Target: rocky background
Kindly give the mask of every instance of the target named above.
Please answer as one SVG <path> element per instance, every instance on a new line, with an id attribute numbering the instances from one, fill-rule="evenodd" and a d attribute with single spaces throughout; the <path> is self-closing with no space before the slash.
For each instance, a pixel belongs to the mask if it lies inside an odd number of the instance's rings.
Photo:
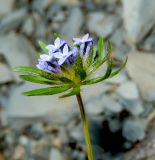
<path id="1" fill-rule="evenodd" d="M 97 36 L 102 36 L 106 39 L 111 39 L 113 46 L 113 57 L 115 60 L 115 67 L 119 66 L 124 58 L 128 55 L 129 59 L 125 70 L 114 78 L 90 87 L 81 89 L 89 121 L 95 160 L 155 160 L 155 124 L 154 120 L 155 111 L 154 107 L 155 95 L 155 0 L 54 0 L 0 0 L 0 160 L 86 160 L 86 154 L 82 129 L 79 112 L 76 101 L 74 97 L 59 100 L 58 96 L 36 97 L 25 97 L 20 95 L 21 92 L 29 89 L 36 88 L 36 85 L 24 82 L 19 79 L 17 74 L 12 72 L 12 68 L 19 65 L 32 66 L 36 65 L 36 60 L 35 53 L 40 51 L 37 43 L 39 39 L 50 41 L 51 37 L 54 32 L 59 32 L 62 38 L 66 39 L 70 39 L 74 36 L 81 36 L 88 32 L 96 40 Z M 99 70 L 100 74 L 104 70 Z"/>

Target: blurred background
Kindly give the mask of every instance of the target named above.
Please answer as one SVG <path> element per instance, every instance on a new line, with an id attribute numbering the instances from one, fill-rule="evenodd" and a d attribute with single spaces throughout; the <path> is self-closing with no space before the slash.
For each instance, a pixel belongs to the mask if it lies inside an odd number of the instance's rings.
<path id="1" fill-rule="evenodd" d="M 36 97 L 28 97 L 20 96 L 22 92 L 39 86 L 21 81 L 16 73 L 12 72 L 13 67 L 22 65 L 29 66 L 35 66 L 37 59 L 35 53 L 40 51 L 38 44 L 38 40 L 50 41 L 54 32 L 59 32 L 62 39 L 70 40 L 74 37 L 78 36 L 82 36 L 86 33 L 90 33 L 90 36 L 93 37 L 96 43 L 97 37 L 103 36 L 105 40 L 111 39 L 113 46 L 114 67 L 118 67 L 126 56 L 129 57 L 127 65 L 124 71 L 112 79 L 106 81 L 93 86 L 82 88 L 82 94 L 89 122 L 95 160 L 155 160 L 155 123 L 154 118 L 155 112 L 154 108 L 155 94 L 155 9 L 155 0 L 51 0 L 0 0 L 0 160 L 86 160 L 86 153 L 79 111 L 77 105 L 76 99 L 72 97 L 64 99 L 58 99 L 58 96 Z M 97 71 L 101 74 L 104 70 Z"/>

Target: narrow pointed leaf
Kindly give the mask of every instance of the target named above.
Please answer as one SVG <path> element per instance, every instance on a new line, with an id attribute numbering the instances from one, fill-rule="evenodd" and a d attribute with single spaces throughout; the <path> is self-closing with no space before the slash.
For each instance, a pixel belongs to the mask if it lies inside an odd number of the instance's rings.
<path id="1" fill-rule="evenodd" d="M 83 67 L 83 64 L 82 59 L 79 53 L 77 56 L 73 67 L 75 72 L 76 76 L 80 76 L 81 80 L 82 80 L 86 77 L 86 73 Z"/>
<path id="2" fill-rule="evenodd" d="M 25 92 L 22 93 L 23 95 L 28 96 L 38 96 L 51 95 L 61 93 L 68 90 L 70 87 L 68 86 L 58 86 L 60 87 L 56 87 L 44 88 L 38 89 Z"/>
<path id="3" fill-rule="evenodd" d="M 111 73 L 110 78 L 111 78 L 118 74 L 126 65 L 128 58 L 129 57 L 127 57 L 123 64 L 115 71 Z"/>
<path id="4" fill-rule="evenodd" d="M 98 41 L 97 48 L 96 55 L 94 59 L 102 58 L 102 55 L 104 46 L 104 42 L 102 37 L 100 37 Z"/>
<path id="5" fill-rule="evenodd" d="M 80 93 L 80 87 L 77 87 L 73 88 L 70 92 L 59 97 L 59 98 L 63 98 L 75 95 L 79 93 Z"/>
<path id="6" fill-rule="evenodd" d="M 40 39 L 38 43 L 40 47 L 44 53 L 48 54 L 48 49 L 46 49 L 46 44 L 42 41 Z"/>
<path id="7" fill-rule="evenodd" d="M 83 84 L 86 85 L 97 83 L 106 79 L 109 78 L 110 75 L 112 70 L 112 60 L 111 58 L 108 62 L 108 64 L 106 72 L 104 75 L 104 76 L 99 77 L 91 79 L 91 80 L 84 81 Z"/>
<path id="8" fill-rule="evenodd" d="M 28 74 L 38 75 L 41 74 L 41 70 L 40 70 L 36 68 L 28 67 L 24 66 L 20 66 L 13 69 L 15 72 L 27 73 Z"/>
<path id="9" fill-rule="evenodd" d="M 54 33 L 54 34 L 52 38 L 52 39 L 54 43 L 55 39 L 59 37 L 59 33 L 58 32 Z"/>
<path id="10" fill-rule="evenodd" d="M 53 73 L 50 73 L 39 69 L 30 67 L 21 66 L 19 67 L 14 68 L 14 71 L 17 72 L 29 74 L 34 75 L 40 75 L 40 76 L 45 78 L 48 79 L 53 80 L 57 80 L 59 77 L 60 76 Z"/>
<path id="11" fill-rule="evenodd" d="M 20 75 L 20 78 L 26 81 L 28 81 L 34 83 L 45 84 L 50 85 L 54 84 L 55 85 L 59 84 L 59 82 L 51 80 L 49 80 L 39 76 L 29 75 Z"/>
<path id="12" fill-rule="evenodd" d="M 94 48 L 92 44 L 90 50 L 90 51 L 85 63 L 85 67 L 86 69 L 89 68 L 92 63 L 93 59 L 94 52 Z"/>
<path id="13" fill-rule="evenodd" d="M 88 74 L 89 75 L 90 75 L 96 71 L 100 66 L 110 58 L 112 51 L 112 45 L 110 41 L 108 41 L 107 47 L 107 51 L 105 57 L 102 58 L 95 61 L 94 62 L 92 65 L 92 67 Z"/>

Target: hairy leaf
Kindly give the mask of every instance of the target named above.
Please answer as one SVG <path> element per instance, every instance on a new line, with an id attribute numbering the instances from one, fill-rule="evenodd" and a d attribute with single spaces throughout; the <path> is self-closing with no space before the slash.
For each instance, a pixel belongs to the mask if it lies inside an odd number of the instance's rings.
<path id="1" fill-rule="evenodd" d="M 84 86 L 85 85 L 89 85 L 92 84 L 97 83 L 106 79 L 109 78 L 110 75 L 112 70 L 112 60 L 111 58 L 108 62 L 107 70 L 106 71 L 104 75 L 104 76 L 99 77 L 95 78 L 94 78 L 90 80 L 83 81 Z"/>
<path id="2" fill-rule="evenodd" d="M 72 90 L 68 93 L 61 96 L 59 97 L 62 98 L 63 98 L 75 95 L 79 93 L 80 93 L 80 87 L 74 87 L 76 88 L 72 88 Z"/>
<path id="3" fill-rule="evenodd" d="M 19 72 L 28 74 L 33 75 L 40 75 L 40 76 L 50 80 L 57 80 L 59 77 L 60 76 L 53 73 L 50 73 L 36 68 L 21 66 L 14 68 L 15 73 L 16 72 Z"/>
<path id="4" fill-rule="evenodd" d="M 98 59 L 103 57 L 102 56 L 104 46 L 104 42 L 102 37 L 100 37 L 98 41 L 96 54 L 94 59 Z"/>
<path id="5" fill-rule="evenodd" d="M 48 54 L 48 49 L 46 49 L 46 44 L 42 41 L 40 39 L 38 43 L 40 47 L 44 53 Z"/>
<path id="6" fill-rule="evenodd" d="M 76 76 L 80 76 L 81 80 L 82 80 L 86 77 L 86 73 L 83 67 L 83 64 L 82 59 L 80 55 L 81 54 L 78 54 L 74 63 L 73 67 L 75 71 Z"/>
<path id="7" fill-rule="evenodd" d="M 29 75 L 20 75 L 20 78 L 27 81 L 34 83 L 45 84 L 50 85 L 55 84 L 53 85 L 59 84 L 59 82 L 51 80 L 49 80 L 39 76 Z"/>
<path id="8" fill-rule="evenodd" d="M 115 71 L 111 73 L 110 78 L 111 78 L 118 74 L 126 65 L 128 58 L 129 57 L 127 57 L 123 64 Z"/>
<path id="9" fill-rule="evenodd" d="M 70 87 L 68 86 L 58 86 L 60 87 L 56 87 L 44 88 L 38 89 L 25 92 L 22 93 L 23 95 L 28 96 L 38 96 L 51 95 L 61 93 L 68 90 Z"/>
<path id="10" fill-rule="evenodd" d="M 86 69 L 89 68 L 92 63 L 93 59 L 94 52 L 94 48 L 93 45 L 91 45 L 89 54 L 87 58 L 85 63 L 85 67 Z"/>
<path id="11" fill-rule="evenodd" d="M 105 57 L 102 58 L 95 61 L 94 62 L 92 65 L 92 67 L 88 74 L 89 75 L 90 75 L 96 71 L 100 66 L 110 58 L 112 51 L 112 45 L 110 41 L 108 41 L 107 48 L 107 52 L 105 56 Z"/>

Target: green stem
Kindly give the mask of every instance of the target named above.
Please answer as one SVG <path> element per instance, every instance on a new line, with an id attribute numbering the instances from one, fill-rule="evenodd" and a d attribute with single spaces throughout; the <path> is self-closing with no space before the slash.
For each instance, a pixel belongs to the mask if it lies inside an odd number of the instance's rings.
<path id="1" fill-rule="evenodd" d="M 89 160 L 93 160 L 93 156 L 91 142 L 89 133 L 88 124 L 85 111 L 84 108 L 83 102 L 81 96 L 80 92 L 79 94 L 76 95 L 77 100 L 79 105 L 81 115 L 83 128 L 84 132 L 85 141 L 87 149 L 88 159 Z"/>

